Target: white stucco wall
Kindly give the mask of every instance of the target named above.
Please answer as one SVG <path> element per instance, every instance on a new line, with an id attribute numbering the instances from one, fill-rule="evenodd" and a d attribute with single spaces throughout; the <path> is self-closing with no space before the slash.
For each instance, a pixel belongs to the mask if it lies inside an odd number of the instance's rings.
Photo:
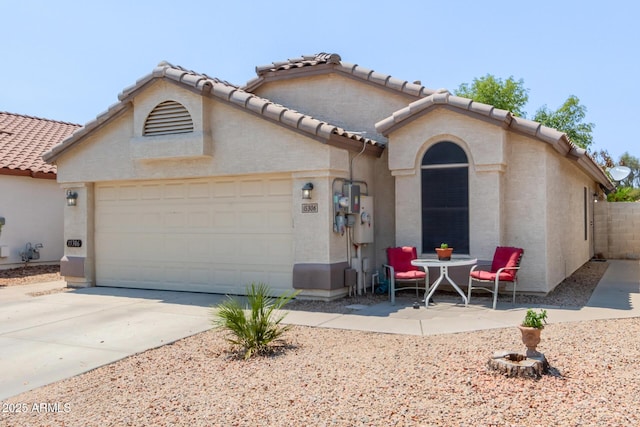
<path id="1" fill-rule="evenodd" d="M 36 179 L 29 177 L 0 175 L 0 195 L 3 201 L 0 206 L 0 217 L 4 217 L 6 222 L 0 233 L 0 246 L 8 246 L 9 256 L 0 258 L 0 269 L 20 266 L 24 265 L 20 253 L 25 251 L 25 246 L 30 243 L 34 246 L 40 242 L 43 246 L 40 250 L 40 259 L 29 262 L 33 264 L 50 264 L 59 262 L 64 250 L 63 241 L 63 213 L 66 206 L 65 193 L 55 180 L 41 179 Z"/>

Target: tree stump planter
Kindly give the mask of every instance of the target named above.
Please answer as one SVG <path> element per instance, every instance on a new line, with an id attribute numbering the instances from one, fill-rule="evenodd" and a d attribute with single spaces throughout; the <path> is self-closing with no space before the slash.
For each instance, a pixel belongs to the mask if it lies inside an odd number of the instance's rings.
<path id="1" fill-rule="evenodd" d="M 508 377 L 521 377 L 525 378 L 538 379 L 543 375 L 549 372 L 549 364 L 542 353 L 538 353 L 538 356 L 530 357 L 517 353 L 505 351 L 497 351 L 488 361 L 488 368 L 496 371 Z"/>

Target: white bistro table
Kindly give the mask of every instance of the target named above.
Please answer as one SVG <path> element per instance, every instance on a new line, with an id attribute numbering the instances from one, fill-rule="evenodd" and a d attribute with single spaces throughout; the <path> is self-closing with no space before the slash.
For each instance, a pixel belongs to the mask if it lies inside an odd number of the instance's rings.
<path id="1" fill-rule="evenodd" d="M 440 275 L 430 288 L 428 293 L 425 297 L 425 306 L 428 307 L 429 301 L 439 285 L 446 279 L 462 297 L 466 306 L 467 302 L 467 297 L 457 284 L 451 279 L 448 273 L 448 267 L 468 266 L 477 264 L 477 258 L 456 258 L 447 261 L 443 261 L 436 259 L 416 259 L 411 261 L 412 265 L 425 268 L 432 267 L 436 267 L 440 269 Z"/>

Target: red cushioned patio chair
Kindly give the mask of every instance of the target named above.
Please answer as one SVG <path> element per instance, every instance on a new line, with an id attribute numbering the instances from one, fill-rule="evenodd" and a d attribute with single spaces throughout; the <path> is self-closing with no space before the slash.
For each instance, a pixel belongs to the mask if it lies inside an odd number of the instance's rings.
<path id="1" fill-rule="evenodd" d="M 510 247 L 497 247 L 493 259 L 490 271 L 477 269 L 482 265 L 475 265 L 470 271 L 467 300 L 467 305 L 471 297 L 471 293 L 473 289 L 481 289 L 489 292 L 493 294 L 493 309 L 496 310 L 498 291 L 500 282 L 509 282 L 513 284 L 513 302 L 515 305 L 515 297 L 517 282 L 517 275 L 523 255 L 524 250 L 520 248 Z M 474 286 L 473 282 L 479 282 L 479 284 Z M 493 282 L 493 289 L 490 287 Z"/>
<path id="2" fill-rule="evenodd" d="M 395 304 L 395 293 L 400 290 L 411 289 L 415 289 L 417 298 L 419 295 L 419 291 L 424 290 L 426 294 L 428 279 L 428 272 L 410 264 L 412 260 L 417 259 L 417 251 L 415 247 L 406 247 L 399 247 L 387 248 L 388 263 L 383 266 L 385 270 L 387 278 L 389 279 L 389 293 L 392 304 Z"/>

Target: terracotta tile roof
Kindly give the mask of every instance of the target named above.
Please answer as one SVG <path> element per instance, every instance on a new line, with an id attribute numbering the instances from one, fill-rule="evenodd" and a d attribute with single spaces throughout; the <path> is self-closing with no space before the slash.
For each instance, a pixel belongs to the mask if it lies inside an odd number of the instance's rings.
<path id="1" fill-rule="evenodd" d="M 549 144 L 562 155 L 577 162 L 588 173 L 596 180 L 608 188 L 613 190 L 613 185 L 602 169 L 588 153 L 585 149 L 579 147 L 570 141 L 566 134 L 555 129 L 544 126 L 540 123 L 515 116 L 511 112 L 496 108 L 490 105 L 477 102 L 470 99 L 452 95 L 447 91 L 441 90 L 431 95 L 413 102 L 384 119 L 375 124 L 376 130 L 385 136 L 415 119 L 418 115 L 426 113 L 438 107 L 443 107 L 473 115 L 479 118 L 490 121 L 506 129 L 533 137 Z"/>
<path id="2" fill-rule="evenodd" d="M 25 175 L 40 178 L 56 178 L 56 167 L 43 161 L 42 154 L 74 132 L 81 125 L 4 112 L 0 112 L 0 174 Z"/>
<path id="3" fill-rule="evenodd" d="M 370 69 L 342 61 L 339 54 L 320 53 L 313 55 L 305 55 L 300 57 L 256 67 L 257 77 L 249 81 L 242 89 L 251 92 L 267 81 L 305 74 L 314 74 L 334 71 L 343 74 L 417 98 L 428 96 L 436 92 L 436 90 L 424 87 L 418 82 L 411 83 L 405 80 L 398 79 L 386 74 L 376 72 Z"/>
<path id="4" fill-rule="evenodd" d="M 54 161 L 56 157 L 79 141 L 82 137 L 129 107 L 129 100 L 154 80 L 165 78 L 199 92 L 206 96 L 211 96 L 297 131 L 301 132 L 322 142 L 347 148 L 352 144 L 354 149 L 360 149 L 365 142 L 369 151 L 381 156 L 384 145 L 372 139 L 363 137 L 357 131 L 348 131 L 337 126 L 314 118 L 245 91 L 230 83 L 185 69 L 163 61 L 154 69 L 152 73 L 140 79 L 133 85 L 123 90 L 118 96 L 119 102 L 113 105 L 107 110 L 70 137 L 44 154 L 44 159 L 49 162 Z"/>

